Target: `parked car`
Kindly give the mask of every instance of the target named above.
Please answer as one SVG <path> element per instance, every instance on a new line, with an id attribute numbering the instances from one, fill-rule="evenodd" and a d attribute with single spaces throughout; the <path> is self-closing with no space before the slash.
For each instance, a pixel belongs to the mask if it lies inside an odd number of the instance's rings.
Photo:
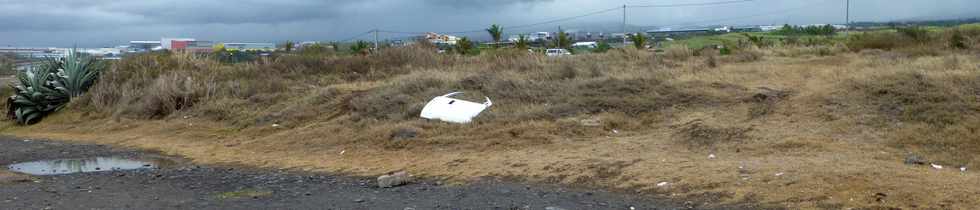
<path id="1" fill-rule="evenodd" d="M 549 56 L 555 57 L 556 56 L 560 56 L 573 55 L 568 50 L 564 49 L 547 49 L 546 51 L 546 55 Z"/>

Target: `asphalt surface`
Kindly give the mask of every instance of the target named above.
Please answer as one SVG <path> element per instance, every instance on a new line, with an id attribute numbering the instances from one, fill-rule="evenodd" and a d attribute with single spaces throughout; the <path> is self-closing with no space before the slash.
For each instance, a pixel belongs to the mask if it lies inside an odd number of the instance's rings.
<path id="1" fill-rule="evenodd" d="M 182 158 L 165 156 L 153 152 L 128 150 L 99 145 L 72 144 L 56 141 L 18 139 L 0 136 L 0 171 L 10 164 L 42 160 L 99 157 L 122 157 L 138 159 L 152 158 L 168 162 L 156 170 L 115 171 L 46 176 L 34 176 L 29 180 L 0 183 L 0 209 L 399 209 L 622 209 L 699 209 L 690 202 L 673 202 L 646 196 L 613 193 L 601 190 L 572 189 L 560 186 L 528 184 L 486 179 L 463 185 L 446 185 L 434 180 L 419 180 L 407 185 L 391 188 L 378 188 L 374 177 L 355 177 L 304 172 L 284 171 L 223 166 L 210 166 L 192 165 Z M 738 208 L 755 209 L 743 206 Z"/>

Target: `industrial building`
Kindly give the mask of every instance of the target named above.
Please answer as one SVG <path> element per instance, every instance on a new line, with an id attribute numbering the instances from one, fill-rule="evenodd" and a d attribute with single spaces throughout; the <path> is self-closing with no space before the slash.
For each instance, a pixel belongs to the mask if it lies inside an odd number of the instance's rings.
<path id="1" fill-rule="evenodd" d="M 170 50 L 174 50 L 173 46 L 175 42 L 178 43 L 184 43 L 192 41 L 194 41 L 197 39 L 189 38 L 162 38 L 161 41 L 161 45 L 163 49 Z"/>
<path id="2" fill-rule="evenodd" d="M 163 49 L 161 43 L 161 41 L 130 41 L 129 44 L 128 49 L 129 47 L 129 52 L 146 52 Z"/>
<path id="3" fill-rule="evenodd" d="M 223 45 L 226 50 L 249 51 L 275 51 L 276 47 L 274 43 L 224 43 Z"/>

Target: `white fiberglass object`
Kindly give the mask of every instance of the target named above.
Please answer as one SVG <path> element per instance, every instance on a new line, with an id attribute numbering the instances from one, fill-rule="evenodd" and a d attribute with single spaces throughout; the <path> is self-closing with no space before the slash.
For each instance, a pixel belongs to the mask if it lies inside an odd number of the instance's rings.
<path id="1" fill-rule="evenodd" d="M 482 103 L 478 103 L 451 98 L 449 97 L 463 93 L 461 92 L 454 92 L 445 95 L 436 97 L 426 104 L 421 113 L 421 118 L 438 120 L 455 123 L 467 123 L 471 122 L 473 118 L 492 105 L 492 103 L 488 97 L 486 97 L 486 102 Z"/>

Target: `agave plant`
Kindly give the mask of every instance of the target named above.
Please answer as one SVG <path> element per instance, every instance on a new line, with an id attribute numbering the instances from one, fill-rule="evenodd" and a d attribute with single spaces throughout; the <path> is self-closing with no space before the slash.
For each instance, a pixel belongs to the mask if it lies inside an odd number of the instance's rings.
<path id="1" fill-rule="evenodd" d="M 69 99 L 68 95 L 61 91 L 54 89 L 51 83 L 51 78 L 53 74 L 42 68 L 33 68 L 28 71 L 18 73 L 17 78 L 21 84 L 14 86 L 15 91 L 15 95 L 11 96 L 10 105 L 12 112 L 18 123 L 25 124 L 29 124 L 37 122 L 40 118 L 49 113 L 57 110 L 61 108 L 67 103 Z"/>
<path id="2" fill-rule="evenodd" d="M 63 92 L 71 97 L 75 97 L 79 96 L 89 89 L 93 85 L 101 70 L 105 69 L 104 63 L 90 57 L 84 56 L 74 52 L 74 50 L 70 50 L 64 61 L 51 63 L 48 68 L 58 67 L 55 74 L 56 78 L 52 82 L 53 86 L 58 90 Z"/>
<path id="3" fill-rule="evenodd" d="M 62 108 L 74 97 L 80 96 L 93 85 L 98 75 L 105 67 L 102 62 L 87 56 L 80 55 L 75 50 L 69 50 L 68 55 L 62 60 L 52 59 L 38 66 L 17 74 L 19 85 L 13 86 L 15 94 L 8 99 L 8 114 L 15 118 L 19 124 L 31 124 L 37 122 L 46 115 Z"/>

